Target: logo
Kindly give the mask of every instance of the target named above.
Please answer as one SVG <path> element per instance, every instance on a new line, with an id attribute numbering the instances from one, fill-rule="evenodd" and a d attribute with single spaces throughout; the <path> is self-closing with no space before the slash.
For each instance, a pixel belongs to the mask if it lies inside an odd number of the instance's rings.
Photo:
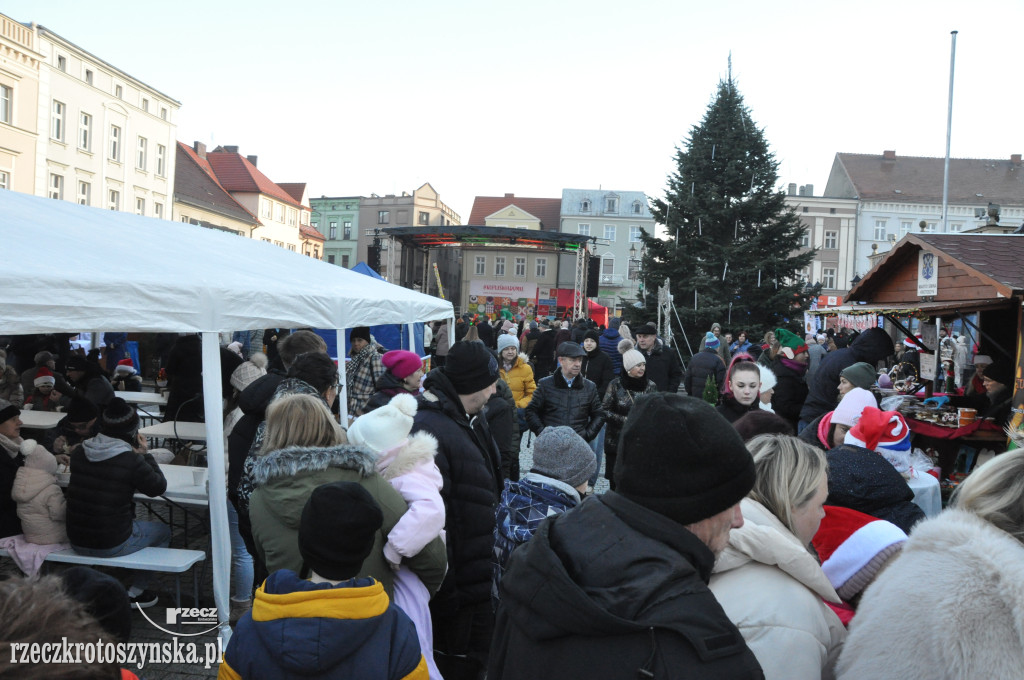
<path id="1" fill-rule="evenodd" d="M 158 629 L 168 634 L 187 637 L 202 635 L 219 627 L 218 614 L 218 608 L 213 608 L 166 608 L 164 623 L 169 626 L 199 626 L 203 628 L 195 632 L 183 633 L 170 630 L 161 626 L 158 621 L 150 618 L 145 609 L 139 609 L 148 622 Z"/>
<path id="2" fill-rule="evenodd" d="M 922 277 L 926 280 L 930 280 L 935 275 L 934 264 L 934 254 L 930 253 L 924 253 L 923 258 Z"/>

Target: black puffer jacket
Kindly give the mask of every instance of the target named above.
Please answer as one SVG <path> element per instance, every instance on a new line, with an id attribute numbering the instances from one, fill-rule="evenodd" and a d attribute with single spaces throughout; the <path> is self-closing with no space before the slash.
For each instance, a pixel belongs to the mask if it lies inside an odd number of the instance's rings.
<path id="1" fill-rule="evenodd" d="M 748 413 L 760 409 L 759 400 L 755 399 L 750 405 L 745 407 L 730 395 L 724 395 L 720 403 L 716 408 L 717 412 L 725 417 L 730 423 L 734 423 Z"/>
<path id="2" fill-rule="evenodd" d="M 771 368 L 778 379 L 770 402 L 775 413 L 789 422 L 795 432 L 798 424 L 800 413 L 809 391 L 804 375 L 784 364 L 780 355 L 773 362 Z"/>
<path id="3" fill-rule="evenodd" d="M 548 330 L 540 333 L 529 355 L 530 363 L 534 366 L 535 376 L 538 380 L 551 374 L 555 369 L 556 364 L 554 355 L 556 348 L 555 342 L 556 336 L 556 332 L 552 330 Z"/>
<path id="4" fill-rule="evenodd" d="M 596 385 L 579 374 L 575 379 L 570 389 L 560 369 L 553 374 L 540 380 L 530 402 L 525 411 L 526 424 L 534 434 L 538 435 L 545 427 L 564 425 L 570 427 L 588 442 L 596 437 L 604 422 L 604 415 Z"/>
<path id="5" fill-rule="evenodd" d="M 657 387 L 654 382 L 645 377 L 634 378 L 623 372 L 620 376 L 612 381 L 605 393 L 602 403 L 607 425 L 604 448 L 606 455 L 613 455 L 617 452 L 620 435 L 627 417 L 635 402 L 641 395 L 657 392 Z"/>
<path id="6" fill-rule="evenodd" d="M 659 391 L 677 392 L 683 376 L 683 372 L 677 355 L 674 349 L 666 348 L 660 340 L 656 340 L 654 347 L 649 351 L 640 350 L 639 345 L 636 349 L 644 355 L 646 360 L 646 376 L 655 382 Z"/>
<path id="7" fill-rule="evenodd" d="M 442 495 L 446 511 L 447 552 L 449 569 L 441 588 L 431 601 L 431 608 L 440 616 L 450 616 L 461 607 L 489 601 L 492 573 L 491 563 L 495 522 L 495 510 L 502 487 L 499 453 L 484 417 L 467 415 L 455 390 L 441 369 L 435 369 L 427 375 L 412 432 L 429 431 L 438 441 L 438 451 L 435 460 L 443 479 Z"/>
<path id="8" fill-rule="evenodd" d="M 862 447 L 845 444 L 827 451 L 829 471 L 827 504 L 853 509 L 893 523 L 909 534 L 913 525 L 925 517 L 923 511 L 913 503 L 914 494 L 901 474 L 878 453 Z"/>
<path id="9" fill-rule="evenodd" d="M 22 533 L 21 523 L 17 513 L 17 503 L 12 499 L 11 494 L 17 472 L 24 463 L 24 457 L 19 450 L 13 458 L 5 449 L 0 448 L 0 538 L 16 535 Z"/>
<path id="10" fill-rule="evenodd" d="M 692 357 L 684 375 L 683 385 L 687 395 L 698 398 L 702 398 L 707 379 L 710 375 L 715 381 L 717 391 L 721 391 L 725 385 L 726 375 L 726 368 L 717 352 L 713 349 L 704 349 Z"/>
<path id="11" fill-rule="evenodd" d="M 860 334 L 845 348 L 830 352 L 821 360 L 809 389 L 809 394 L 799 415 L 800 421 L 809 422 L 829 411 L 834 410 L 837 403 L 840 373 L 846 368 L 857 362 L 865 362 L 873 366 L 893 353 L 893 342 L 885 331 L 879 328 L 871 328 Z"/>
<path id="12" fill-rule="evenodd" d="M 502 479 L 508 479 L 519 480 L 519 451 L 521 442 L 518 421 L 514 397 L 510 388 L 504 380 L 499 379 L 496 384 L 496 389 L 486 405 L 485 414 L 489 427 L 500 454 Z"/>
<path id="13" fill-rule="evenodd" d="M 135 512 L 134 495 L 137 491 L 153 498 L 165 492 L 167 482 L 151 453 L 138 454 L 124 441 L 100 434 L 84 442 L 72 454 L 71 466 L 72 472 L 67 494 L 66 526 L 69 539 L 73 546 L 94 549 L 109 549 L 124 543 L 131 535 Z"/>
<path id="14" fill-rule="evenodd" d="M 588 353 L 582 360 L 581 375 L 594 382 L 597 387 L 598 395 L 603 395 L 614 377 L 614 367 L 611 360 L 598 346 L 593 351 Z"/>
<path id="15" fill-rule="evenodd" d="M 764 677 L 756 659 L 707 586 L 715 557 L 701 541 L 678 524 L 611 491 L 602 496 L 589 498 L 571 511 L 546 520 L 531 540 L 514 551 L 501 584 L 501 597 L 489 659 L 487 680 L 538 678 L 586 678 L 596 680 L 626 678 L 720 679 L 739 680 Z"/>

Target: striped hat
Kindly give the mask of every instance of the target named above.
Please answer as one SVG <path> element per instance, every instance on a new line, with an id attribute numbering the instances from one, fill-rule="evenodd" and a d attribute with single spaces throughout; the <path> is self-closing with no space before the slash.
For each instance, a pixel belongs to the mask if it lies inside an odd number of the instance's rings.
<path id="1" fill-rule="evenodd" d="M 890 558 L 898 553 L 907 539 L 907 534 L 894 524 L 848 508 L 824 505 L 825 516 L 812 542 L 822 562 L 822 570 L 841 598 L 847 601 L 851 599 L 871 582 Z"/>
<path id="2" fill-rule="evenodd" d="M 911 449 L 910 432 L 908 425 L 902 415 L 894 411 L 883 411 L 871 406 L 863 408 L 860 418 L 850 431 L 845 436 L 844 443 L 863 447 L 881 453 L 907 452 Z"/>

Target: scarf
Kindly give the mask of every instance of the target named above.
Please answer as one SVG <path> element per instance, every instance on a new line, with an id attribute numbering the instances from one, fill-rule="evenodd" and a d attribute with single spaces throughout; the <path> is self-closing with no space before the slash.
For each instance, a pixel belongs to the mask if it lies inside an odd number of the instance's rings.
<path id="1" fill-rule="evenodd" d="M 808 364 L 799 362 L 780 355 L 779 359 L 783 365 L 792 370 L 800 376 L 804 375 L 808 369 L 809 365 Z"/>
<path id="2" fill-rule="evenodd" d="M 0 447 L 8 454 L 10 458 L 17 458 L 20 453 L 20 445 L 23 441 L 23 438 L 19 437 L 15 438 L 9 438 L 1 434 L 0 435 Z"/>
<path id="3" fill-rule="evenodd" d="M 623 371 L 620 375 L 620 381 L 624 388 L 631 392 L 640 392 L 646 389 L 648 380 L 646 373 L 642 376 L 638 378 L 629 375 L 627 371 Z"/>

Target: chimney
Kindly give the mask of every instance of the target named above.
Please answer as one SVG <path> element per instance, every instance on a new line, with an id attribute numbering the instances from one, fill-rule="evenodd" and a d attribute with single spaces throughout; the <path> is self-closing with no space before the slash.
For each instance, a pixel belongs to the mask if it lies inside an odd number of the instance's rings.
<path id="1" fill-rule="evenodd" d="M 1021 165 L 1022 159 L 1022 158 L 1021 154 L 1012 154 L 1010 158 L 1011 162 L 1015 165 Z"/>
<path id="2" fill-rule="evenodd" d="M 799 196 L 805 196 L 806 194 L 806 186 L 802 184 L 799 188 Z"/>
<path id="3" fill-rule="evenodd" d="M 511 199 L 514 198 L 514 193 L 506 193 L 504 197 L 507 199 Z"/>
<path id="4" fill-rule="evenodd" d="M 238 153 L 239 149 L 238 145 L 228 146 L 227 145 L 223 147 L 225 152 L 234 153 Z"/>
<path id="5" fill-rule="evenodd" d="M 256 155 L 247 155 L 246 157 L 249 162 L 250 163 L 255 167 L 257 166 L 257 162 L 258 158 Z"/>
<path id="6" fill-rule="evenodd" d="M 206 145 L 203 143 L 198 141 L 194 141 L 193 147 L 194 151 L 199 158 L 205 160 L 207 156 L 206 153 Z"/>
<path id="7" fill-rule="evenodd" d="M 896 160 L 896 154 L 895 150 L 885 150 L 883 153 L 883 160 Z"/>
<path id="8" fill-rule="evenodd" d="M 789 196 L 795 196 L 797 193 L 797 184 L 795 183 L 789 183 L 788 186 L 788 192 L 787 192 Z"/>
<path id="9" fill-rule="evenodd" d="M 806 187 L 806 196 L 811 197 L 814 195 L 813 192 L 813 184 L 807 184 Z"/>

